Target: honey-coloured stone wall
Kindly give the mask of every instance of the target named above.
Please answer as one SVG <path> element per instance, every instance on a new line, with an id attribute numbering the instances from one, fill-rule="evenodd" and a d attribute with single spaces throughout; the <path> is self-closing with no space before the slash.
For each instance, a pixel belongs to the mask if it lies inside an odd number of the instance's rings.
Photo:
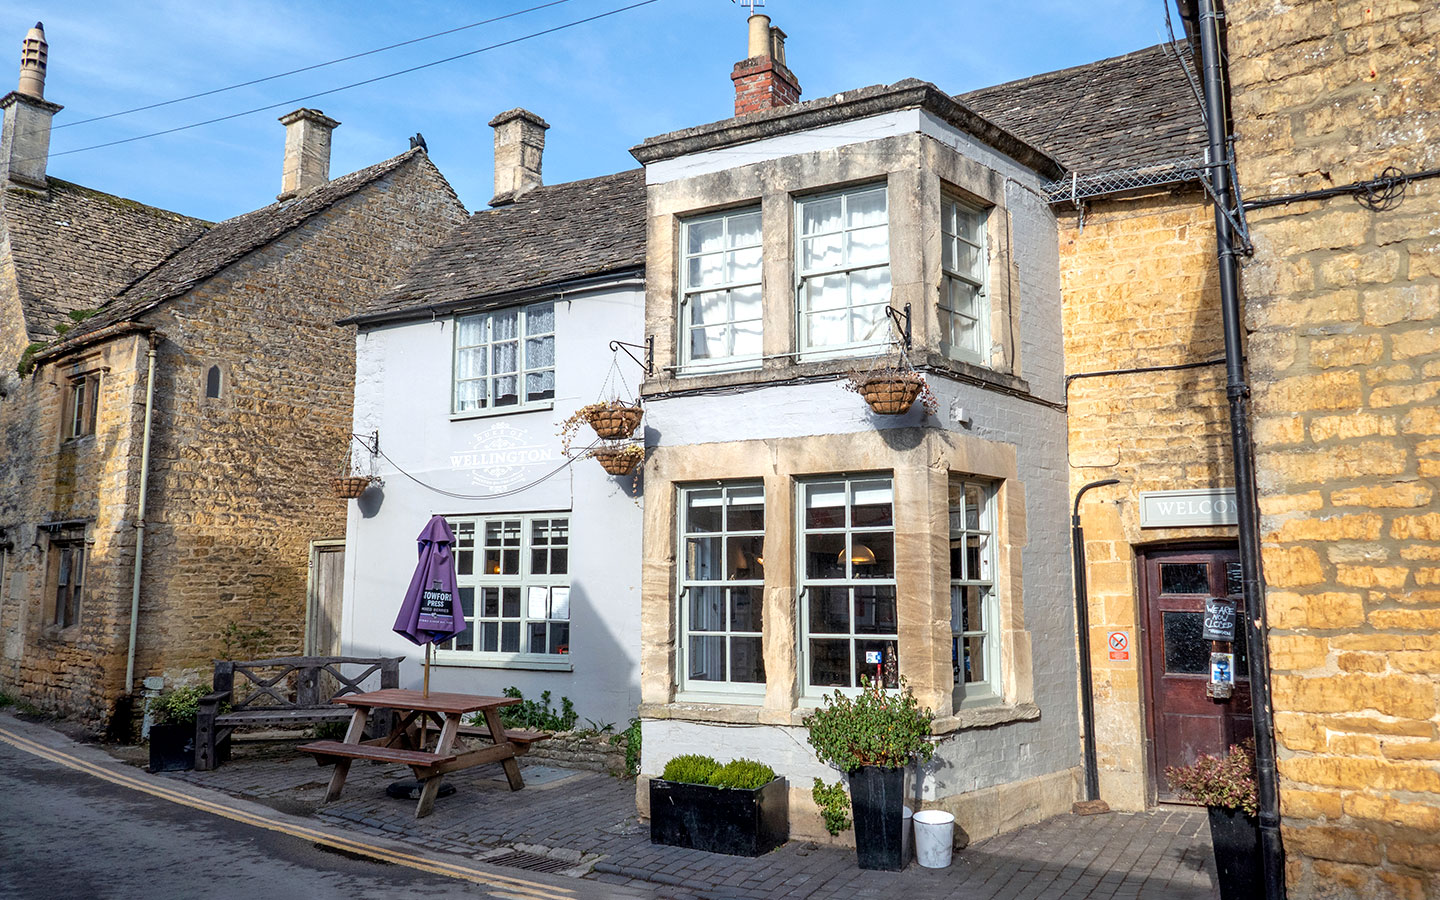
<path id="1" fill-rule="evenodd" d="M 1440 453 L 1440 179 L 1413 182 L 1390 208 L 1372 209 L 1345 195 L 1256 210 L 1248 216 L 1256 255 L 1244 263 L 1242 281 L 1250 340 L 1263 561 L 1269 619 L 1282 822 L 1290 897 L 1440 897 L 1440 517 L 1435 500 Z M 1433 3 L 1402 0 L 1289 4 L 1234 0 L 1229 6 L 1229 53 L 1240 184 L 1250 200 L 1376 178 L 1389 165 L 1409 174 L 1440 167 L 1440 77 L 1440 18 Z"/>

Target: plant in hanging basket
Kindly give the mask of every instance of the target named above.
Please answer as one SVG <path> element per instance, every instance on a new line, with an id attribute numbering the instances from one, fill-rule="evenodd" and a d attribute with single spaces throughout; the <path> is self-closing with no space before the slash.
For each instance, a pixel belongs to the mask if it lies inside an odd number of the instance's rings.
<path id="1" fill-rule="evenodd" d="M 618 440 L 630 437 L 638 426 L 643 416 L 643 408 L 638 404 L 630 404 L 618 399 L 583 405 L 561 423 L 560 435 L 564 452 L 568 452 L 581 424 L 589 424 L 601 439 Z"/>
<path id="2" fill-rule="evenodd" d="M 918 398 L 927 413 L 933 415 L 938 412 L 938 401 L 924 376 L 917 371 L 893 366 L 887 366 L 850 374 L 847 378 L 844 387 L 861 395 L 876 413 L 884 415 L 899 415 L 907 412 Z"/>
<path id="3" fill-rule="evenodd" d="M 612 445 L 604 445 L 591 449 L 587 455 L 597 460 L 609 474 L 619 476 L 631 474 L 645 459 L 645 447 L 640 444 L 633 443 L 616 446 Z"/>
<path id="4" fill-rule="evenodd" d="M 357 499 L 370 487 L 374 480 L 371 476 L 352 476 L 336 477 L 332 479 L 332 487 L 336 496 L 343 499 Z"/>

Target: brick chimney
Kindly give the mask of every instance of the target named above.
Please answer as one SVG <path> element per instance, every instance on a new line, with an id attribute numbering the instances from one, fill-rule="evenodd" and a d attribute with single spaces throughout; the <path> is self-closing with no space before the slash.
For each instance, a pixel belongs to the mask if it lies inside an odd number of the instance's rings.
<path id="1" fill-rule="evenodd" d="M 46 172 L 52 117 L 64 107 L 47 101 L 43 97 L 48 51 L 42 23 L 37 23 L 24 38 L 18 88 L 0 99 L 0 109 L 3 113 L 3 124 L 0 128 L 0 166 L 4 182 L 27 187 L 43 188 L 47 187 Z"/>
<path id="2" fill-rule="evenodd" d="M 341 123 L 324 115 L 320 110 L 301 108 L 280 117 L 279 121 L 286 126 L 285 152 L 282 175 L 282 190 L 276 199 L 284 201 L 328 182 L 332 130 Z"/>
<path id="3" fill-rule="evenodd" d="M 542 158 L 546 131 L 551 126 L 535 114 L 519 107 L 497 115 L 488 123 L 494 130 L 494 196 L 489 203 L 492 207 L 511 203 L 542 184 Z"/>
<path id="4" fill-rule="evenodd" d="M 784 42 L 786 35 L 780 28 L 771 26 L 769 16 L 754 13 L 748 20 L 748 58 L 736 64 L 731 76 L 736 89 L 735 110 L 736 116 L 793 104 L 799 101 L 801 88 L 794 74 L 785 65 Z"/>

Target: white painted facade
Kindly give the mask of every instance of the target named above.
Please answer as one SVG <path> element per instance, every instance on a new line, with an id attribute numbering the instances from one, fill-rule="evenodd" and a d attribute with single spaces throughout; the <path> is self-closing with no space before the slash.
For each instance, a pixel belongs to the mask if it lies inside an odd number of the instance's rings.
<path id="1" fill-rule="evenodd" d="M 512 411 L 459 415 L 451 413 L 456 316 L 442 316 L 362 328 L 358 334 L 354 432 L 365 437 L 378 433 L 381 456 L 374 470 L 385 483 L 351 504 L 348 520 L 342 652 L 362 656 L 403 655 L 402 687 L 420 687 L 423 650 L 391 630 L 416 563 L 416 537 L 433 514 L 452 520 L 493 515 L 568 517 L 569 653 L 535 659 L 439 650 L 432 668 L 431 689 L 496 696 L 513 684 L 530 700 L 549 690 L 557 710 L 562 696 L 571 698 L 581 718 L 625 726 L 637 707 L 641 498 L 631 494 L 632 478 L 610 476 L 592 459 L 577 459 L 567 466 L 558 434 L 561 422 L 579 407 L 596 401 L 611 360 L 610 340 L 638 343 L 643 330 L 643 293 L 635 280 L 528 302 L 554 300 L 556 382 L 554 403 Z M 356 471 L 369 472 L 369 455 L 357 440 L 354 447 Z M 619 361 L 631 386 L 638 386 L 640 371 L 623 355 Z M 583 449 L 595 435 L 583 424 L 573 447 Z"/>

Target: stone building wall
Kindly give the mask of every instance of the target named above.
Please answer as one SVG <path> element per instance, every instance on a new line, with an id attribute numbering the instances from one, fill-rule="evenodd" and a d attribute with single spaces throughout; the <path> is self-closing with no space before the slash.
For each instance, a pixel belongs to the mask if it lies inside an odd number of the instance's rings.
<path id="1" fill-rule="evenodd" d="M 1141 607 L 1134 549 L 1141 545 L 1235 540 L 1235 527 L 1141 529 L 1139 511 L 1140 492 L 1233 486 L 1223 366 L 1073 379 L 1068 390 L 1070 495 L 1089 482 L 1118 477 L 1123 484 L 1095 489 L 1082 502 L 1081 513 L 1086 542 L 1090 633 L 1101 797 L 1116 809 L 1141 810 L 1154 795 L 1147 771 L 1143 652 L 1131 652 L 1129 660 L 1111 660 L 1106 642 L 1108 631 L 1124 630 L 1139 649 Z M 1213 213 L 1199 189 L 1097 201 L 1087 208 L 1082 225 L 1074 214 L 1061 217 L 1060 245 L 1067 375 L 1206 362 L 1224 357 L 1217 279 L 1215 272 Z"/>
<path id="2" fill-rule="evenodd" d="M 310 540 L 344 537 L 346 504 L 332 495 L 329 479 L 341 469 L 350 430 L 354 361 L 354 330 L 333 323 L 403 273 L 412 259 L 463 220 L 464 210 L 438 171 L 422 157 L 332 206 L 144 317 L 162 337 L 158 353 L 136 679 L 159 674 L 170 684 L 208 680 L 212 659 L 222 654 L 227 626 L 264 629 L 258 653 L 299 653 L 303 648 Z M 44 554 L 36 556 L 8 606 L 27 622 L 14 692 L 35 704 L 103 728 L 123 692 L 144 398 L 144 340 L 130 339 L 129 416 L 115 415 L 116 438 L 96 441 L 87 464 L 107 474 L 69 479 L 61 453 L 37 481 L 48 487 L 30 491 L 26 522 L 94 514 L 95 557 L 84 599 L 82 634 L 99 633 L 99 640 L 46 641 L 33 624 L 45 594 Z M 206 398 L 206 375 L 212 365 L 221 369 L 221 397 Z M 68 355 L 38 372 L 34 389 L 71 361 Z M 58 426 L 58 408 L 44 414 Z"/>
<path id="3" fill-rule="evenodd" d="M 1254 211 L 1249 218 L 1256 250 L 1243 275 L 1254 399 L 1263 553 L 1271 642 L 1283 829 L 1291 897 L 1432 897 L 1440 895 L 1440 635 L 1440 515 L 1434 507 L 1440 469 L 1440 255 L 1440 180 L 1410 183 L 1401 202 L 1386 210 L 1370 210 L 1348 195 Z M 1440 167 L 1440 83 L 1436 77 L 1440 22 L 1432 3 L 1398 1 L 1285 5 L 1239 0 L 1229 3 L 1229 51 L 1240 184 L 1251 199 L 1374 179 L 1389 165 L 1411 173 Z"/>

